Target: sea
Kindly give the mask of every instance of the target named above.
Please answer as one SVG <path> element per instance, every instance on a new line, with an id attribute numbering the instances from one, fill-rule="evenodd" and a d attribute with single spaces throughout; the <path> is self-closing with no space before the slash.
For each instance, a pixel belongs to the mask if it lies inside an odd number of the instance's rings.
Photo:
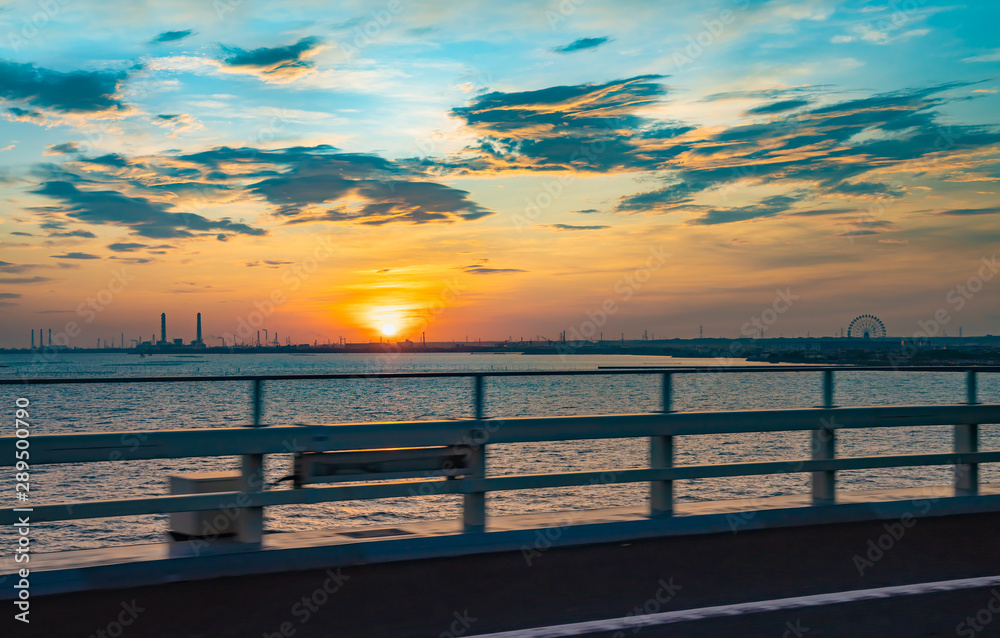
<path id="1" fill-rule="evenodd" d="M 746 361 L 615 355 L 542 355 L 449 353 L 383 354 L 161 354 L 144 357 L 121 353 L 63 353 L 41 364 L 29 353 L 0 354 L 0 378 L 55 378 L 314 374 L 318 373 L 571 370 L 595 370 L 602 366 L 761 366 Z M 27 399 L 32 435 L 246 426 L 252 422 L 252 387 L 249 381 L 191 382 L 72 385 L 0 385 L 0 404 L 5 412 L 0 435 L 13 435 L 17 399 Z M 413 420 L 471 419 L 473 412 L 473 390 L 470 378 L 385 378 L 266 381 L 263 394 L 264 425 L 327 424 Z M 653 412 L 661 409 L 660 375 L 488 377 L 485 382 L 485 413 L 488 418 Z M 239 469 L 239 457 L 195 458 L 31 466 L 30 505 L 133 498 L 167 494 L 170 474 Z M 814 407 L 822 403 L 822 374 L 817 372 L 789 372 L 786 365 L 764 372 L 673 375 L 673 409 L 686 412 Z M 272 532 L 395 526 L 405 523 L 461 517 L 461 496 L 431 495 L 416 497 L 266 508 L 265 530 Z M 616 439 L 487 446 L 487 475 L 501 475 L 649 467 L 649 439 Z M 871 372 L 846 370 L 837 373 L 835 403 L 840 406 L 959 404 L 966 400 L 964 372 Z M 161 515 L 108 518 L 40 524 L 33 531 L 34 552 L 45 552 L 159 542 L 166 540 L 168 516 Z M 676 465 L 801 459 L 809 457 L 809 432 L 675 436 Z M 495 492 L 487 495 L 488 516 L 497 516 L 643 505 L 648 500 L 648 484 L 631 484 Z M 837 456 L 951 452 L 953 433 L 950 426 L 842 430 L 837 433 Z M 809 492 L 808 473 L 676 481 L 677 502 L 747 499 Z M 951 484 L 951 466 L 838 472 L 838 490 L 868 490 Z M 277 482 L 291 473 L 293 460 L 288 453 L 266 457 L 268 489 L 292 489 L 289 482 Z M 1000 402 L 1000 374 L 980 374 L 979 402 Z M 981 426 L 980 450 L 1000 449 L 1000 430 L 996 425 Z M 5 468 L 3 506 L 25 505 L 14 500 L 14 467 Z M 980 470 L 982 481 L 1000 481 L 1000 464 L 984 464 Z M 11 529 L 0 530 L 0 544 L 16 543 Z"/>

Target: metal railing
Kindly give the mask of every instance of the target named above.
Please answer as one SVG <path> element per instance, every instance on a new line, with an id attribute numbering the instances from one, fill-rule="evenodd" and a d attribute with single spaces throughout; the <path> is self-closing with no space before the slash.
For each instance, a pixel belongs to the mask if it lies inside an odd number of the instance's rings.
<path id="1" fill-rule="evenodd" d="M 913 367 L 750 366 L 742 367 L 644 368 L 573 371 L 535 371 L 371 373 L 189 377 L 2 379 L 0 385 L 156 383 L 230 381 L 251 381 L 253 422 L 251 427 L 144 431 L 139 445 L 120 432 L 104 433 L 31 435 L 31 465 L 199 457 L 241 456 L 243 481 L 241 491 L 33 505 L 32 523 L 109 517 L 239 508 L 239 539 L 248 542 L 261 541 L 264 508 L 270 506 L 445 494 L 463 495 L 463 524 L 466 532 L 483 531 L 487 524 L 485 494 L 496 491 L 629 483 L 650 483 L 650 517 L 670 517 L 673 512 L 673 480 L 810 472 L 813 505 L 828 505 L 836 502 L 836 472 L 844 470 L 955 465 L 955 496 L 977 496 L 979 463 L 1000 462 L 1000 451 L 979 451 L 979 424 L 1000 424 L 1000 404 L 978 404 L 976 374 L 1000 372 L 1000 367 Z M 389 422 L 313 425 L 263 426 L 263 389 L 265 381 L 455 377 L 472 379 L 472 418 L 465 420 Z M 661 376 L 660 411 L 654 413 L 488 419 L 484 413 L 486 377 L 650 375 Z M 444 476 L 417 480 L 266 490 L 262 480 L 265 454 L 276 454 L 455 445 L 471 447 L 470 470 L 461 478 L 449 480 Z M 817 408 L 683 412 L 672 411 L 673 377 L 682 374 L 748 373 L 822 373 L 822 405 Z M 650 439 L 650 466 L 646 468 L 486 476 L 487 445 L 499 444 L 642 437 Z M 834 380 L 835 371 L 888 371 L 966 373 L 966 404 L 836 408 Z M 812 457 L 804 459 L 699 465 L 674 465 L 674 436 L 809 431 Z M 945 425 L 954 426 L 953 452 L 837 458 L 834 452 L 837 429 Z M 0 466 L 14 466 L 18 436 L 0 437 Z M 0 525 L 15 523 L 15 508 L 0 509 Z"/>

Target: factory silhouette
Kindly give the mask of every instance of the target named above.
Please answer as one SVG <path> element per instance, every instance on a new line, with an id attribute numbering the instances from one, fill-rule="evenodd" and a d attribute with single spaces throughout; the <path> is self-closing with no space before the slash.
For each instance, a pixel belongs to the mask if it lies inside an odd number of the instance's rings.
<path id="1" fill-rule="evenodd" d="M 186 345 L 181 338 L 176 338 L 172 340 L 167 340 L 166 313 L 161 313 L 160 322 L 160 340 L 141 341 L 137 346 L 135 350 L 140 353 L 150 353 L 169 352 L 193 350 L 204 350 L 206 346 L 202 338 L 202 324 L 201 313 L 197 313 L 196 322 L 196 338 Z"/>

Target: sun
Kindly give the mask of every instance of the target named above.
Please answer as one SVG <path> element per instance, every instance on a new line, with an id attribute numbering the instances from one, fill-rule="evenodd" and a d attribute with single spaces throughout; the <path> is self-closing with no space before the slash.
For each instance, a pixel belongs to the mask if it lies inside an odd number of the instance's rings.
<path id="1" fill-rule="evenodd" d="M 389 336 L 393 335 L 398 331 L 395 325 L 389 323 L 385 323 L 381 328 L 382 335 Z"/>

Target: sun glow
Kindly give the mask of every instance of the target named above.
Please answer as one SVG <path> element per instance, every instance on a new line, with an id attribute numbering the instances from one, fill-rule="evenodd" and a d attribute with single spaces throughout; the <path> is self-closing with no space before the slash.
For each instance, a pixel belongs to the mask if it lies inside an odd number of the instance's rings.
<path id="1" fill-rule="evenodd" d="M 390 336 L 394 335 L 397 331 L 397 329 L 395 325 L 387 323 L 387 324 L 382 325 L 381 330 L 382 334 L 386 336 Z"/>

